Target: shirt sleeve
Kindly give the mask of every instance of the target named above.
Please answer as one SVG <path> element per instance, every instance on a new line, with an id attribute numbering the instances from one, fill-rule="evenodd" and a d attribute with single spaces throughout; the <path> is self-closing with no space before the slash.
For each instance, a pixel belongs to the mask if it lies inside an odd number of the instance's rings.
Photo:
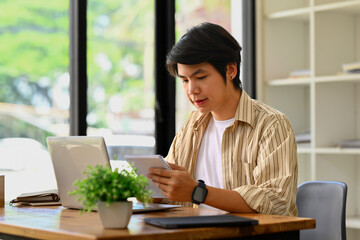
<path id="1" fill-rule="evenodd" d="M 176 153 L 175 146 L 178 140 L 180 133 L 178 133 L 174 138 L 170 147 L 167 155 L 164 159 L 168 162 L 171 163 L 176 164 L 176 160 L 174 159 L 176 159 L 175 154 Z"/>
<path id="2" fill-rule="evenodd" d="M 295 138 L 288 119 L 285 117 L 274 122 L 264 133 L 259 142 L 257 164 L 252 172 L 254 180 L 254 185 L 246 185 L 233 189 L 240 194 L 250 207 L 260 213 L 297 216 L 296 202 L 297 184 L 297 152 Z"/>
<path id="3" fill-rule="evenodd" d="M 170 163 L 176 164 L 185 167 L 185 163 L 189 162 L 192 155 L 192 151 L 189 148 L 188 144 L 185 143 L 190 143 L 189 135 L 192 131 L 190 126 L 191 126 L 193 122 L 198 116 L 195 111 L 193 111 L 190 116 L 187 122 L 182 127 L 180 130 L 175 136 L 170 147 L 167 155 L 165 158 L 166 161 Z M 179 161 L 179 155 L 180 155 L 184 158 L 182 162 L 183 163 L 182 165 Z M 191 149 L 194 147 L 190 144 L 191 145 Z"/>
<path id="4" fill-rule="evenodd" d="M 168 152 L 167 156 L 163 159 L 166 159 L 164 160 L 170 163 L 177 164 L 178 166 L 178 162 L 176 160 L 176 147 L 177 143 L 181 138 L 184 128 L 184 127 L 179 131 L 181 132 L 177 133 L 173 140 Z M 186 207 L 191 207 L 194 205 L 190 202 L 185 202 L 173 201 L 167 198 L 163 198 L 159 203 L 166 204 L 178 205 L 182 205 Z"/>

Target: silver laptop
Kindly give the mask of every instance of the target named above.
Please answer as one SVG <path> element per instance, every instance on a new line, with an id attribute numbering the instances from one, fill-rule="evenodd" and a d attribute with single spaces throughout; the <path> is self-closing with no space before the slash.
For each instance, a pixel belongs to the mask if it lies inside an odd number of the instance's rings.
<path id="1" fill-rule="evenodd" d="M 103 137 L 91 136 L 68 136 L 66 137 L 47 137 L 47 143 L 52 162 L 57 183 L 58 190 L 60 197 L 62 206 L 69 208 L 81 209 L 83 208 L 82 204 L 77 201 L 76 196 L 69 196 L 69 192 L 74 190 L 76 188 L 72 185 L 76 179 L 81 179 L 85 177 L 83 172 L 87 167 L 89 165 L 106 165 L 110 166 L 110 162 L 105 142 Z M 179 207 L 179 205 L 155 204 L 148 204 L 144 207 L 142 203 L 133 203 L 133 212 L 153 211 L 167 209 L 175 207 Z"/>

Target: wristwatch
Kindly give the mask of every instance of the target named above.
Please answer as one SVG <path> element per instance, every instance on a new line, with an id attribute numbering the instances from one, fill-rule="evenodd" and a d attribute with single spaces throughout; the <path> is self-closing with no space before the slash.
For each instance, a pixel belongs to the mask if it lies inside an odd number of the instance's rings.
<path id="1" fill-rule="evenodd" d="M 194 189 L 192 195 L 192 202 L 198 205 L 201 205 L 199 204 L 204 203 L 208 192 L 205 182 L 202 180 L 198 180 L 198 184 Z"/>

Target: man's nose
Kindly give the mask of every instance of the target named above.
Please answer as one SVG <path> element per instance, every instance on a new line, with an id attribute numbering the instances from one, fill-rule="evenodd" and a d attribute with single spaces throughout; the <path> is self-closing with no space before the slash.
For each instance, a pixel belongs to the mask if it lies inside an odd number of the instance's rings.
<path id="1" fill-rule="evenodd" d="M 198 93 L 198 87 L 196 83 L 191 81 L 189 81 L 188 88 L 188 94 L 194 94 Z"/>

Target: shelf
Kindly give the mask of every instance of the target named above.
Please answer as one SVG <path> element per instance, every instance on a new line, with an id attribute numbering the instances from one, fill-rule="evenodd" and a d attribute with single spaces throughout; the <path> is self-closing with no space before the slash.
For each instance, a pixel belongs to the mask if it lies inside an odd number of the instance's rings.
<path id="1" fill-rule="evenodd" d="M 290 119 L 294 132 L 300 133 L 305 129 L 311 129 L 313 138 L 311 144 L 297 144 L 299 183 L 310 180 L 321 180 L 342 181 L 348 184 L 347 218 L 346 223 L 348 229 L 357 229 L 353 235 L 355 239 L 360 239 L 360 214 L 354 216 L 360 208 L 360 203 L 358 199 L 360 195 L 360 164 L 360 148 L 339 148 L 336 142 L 345 139 L 360 139 L 360 73 L 350 74 L 343 72 L 343 64 L 360 62 L 360 0 L 257 0 L 257 13 L 257 32 L 259 36 L 257 43 L 258 50 L 257 65 L 257 91 L 259 100 L 283 112 Z M 294 77 L 297 72 L 299 77 Z"/>
<path id="2" fill-rule="evenodd" d="M 335 82 L 345 82 L 343 81 L 352 82 L 360 82 L 360 74 L 342 74 L 342 75 L 324 76 L 315 77 L 315 82 L 318 83 Z"/>
<path id="3" fill-rule="evenodd" d="M 327 11 L 331 11 L 331 10 L 347 12 L 358 13 L 360 9 L 360 1 L 358 0 L 353 0 L 351 1 L 341 1 L 343 2 L 324 4 L 315 6 L 314 9 L 315 12 Z"/>
<path id="4" fill-rule="evenodd" d="M 360 154 L 360 148 L 339 148 L 333 147 L 335 148 L 316 148 L 315 151 L 316 154 L 341 154 L 352 155 L 356 155 Z M 308 147 L 309 148 L 303 147 L 298 147 L 297 150 L 298 154 L 308 154 L 312 152 L 312 148 Z"/>
<path id="5" fill-rule="evenodd" d="M 275 19 L 282 19 L 286 18 L 291 19 L 303 21 L 309 21 L 309 14 L 314 11 L 315 12 L 331 11 L 335 11 L 351 13 L 358 13 L 360 9 L 360 1 L 358 0 L 352 0 L 350 1 L 345 1 L 334 3 L 323 4 L 314 6 L 313 8 L 311 7 L 299 8 L 280 11 L 275 12 L 265 15 L 266 19 L 270 20 Z"/>
<path id="6" fill-rule="evenodd" d="M 341 74 L 339 75 L 319 76 L 314 78 L 314 82 L 317 83 L 321 83 L 342 82 L 360 82 L 360 74 Z M 268 80 L 268 85 L 271 86 L 276 86 L 297 85 L 308 85 L 312 82 L 312 78 L 286 78 L 284 79 L 276 79 L 269 81 Z"/>
<path id="7" fill-rule="evenodd" d="M 360 217 L 350 217 L 346 219 L 346 228 L 356 229 L 360 229 Z"/>
<path id="8" fill-rule="evenodd" d="M 311 12 L 309 7 L 305 8 L 301 8 L 289 10 L 281 11 L 272 13 L 267 15 L 266 17 L 268 20 L 277 19 L 287 18 L 296 20 L 305 21 L 309 21 L 309 16 L 310 12 Z"/>
<path id="9" fill-rule="evenodd" d="M 269 81 L 268 84 L 270 86 L 278 86 L 295 85 L 309 85 L 311 81 L 311 78 L 288 78 L 284 79 L 277 79 Z"/>
<path id="10" fill-rule="evenodd" d="M 300 154 L 307 154 L 311 153 L 311 149 L 309 146 L 308 148 L 304 147 L 298 147 L 297 149 L 297 153 Z"/>
<path id="11" fill-rule="evenodd" d="M 360 148 L 338 148 L 335 147 L 331 148 L 317 148 L 315 149 L 315 153 L 320 154 L 360 154 Z"/>

